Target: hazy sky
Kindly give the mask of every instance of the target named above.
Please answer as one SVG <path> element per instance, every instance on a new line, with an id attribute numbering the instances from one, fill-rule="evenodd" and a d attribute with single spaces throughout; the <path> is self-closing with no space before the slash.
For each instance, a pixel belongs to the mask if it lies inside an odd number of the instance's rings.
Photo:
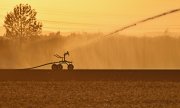
<path id="1" fill-rule="evenodd" d="M 37 17 L 44 25 L 43 32 L 52 31 L 70 32 L 110 32 L 119 28 L 123 26 L 140 20 L 160 13 L 168 11 L 173 9 L 180 8 L 180 0 L 0 0 L 0 35 L 4 34 L 3 23 L 5 15 L 13 9 L 13 7 L 20 3 L 29 4 L 38 12 Z M 180 31 L 180 12 L 174 14 L 157 19 L 125 31 L 132 33 L 137 32 L 150 32 L 163 31 L 168 28 L 170 31 L 176 31 L 176 32 Z"/>

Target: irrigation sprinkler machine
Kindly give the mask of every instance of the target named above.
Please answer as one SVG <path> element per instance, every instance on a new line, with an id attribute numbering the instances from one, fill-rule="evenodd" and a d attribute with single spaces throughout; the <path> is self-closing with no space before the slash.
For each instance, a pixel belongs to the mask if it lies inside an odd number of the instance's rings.
<path id="1" fill-rule="evenodd" d="M 74 68 L 74 66 L 71 61 L 67 61 L 66 59 L 67 58 L 65 57 L 70 55 L 68 51 L 66 53 L 65 52 L 63 57 L 58 55 L 59 54 L 55 54 L 54 56 L 60 59 L 62 59 L 58 62 L 54 62 L 51 67 L 53 71 L 54 70 L 62 70 L 63 68 L 63 64 L 66 64 L 67 66 L 68 71 L 69 70 L 73 70 Z"/>
<path id="2" fill-rule="evenodd" d="M 56 62 L 51 62 L 37 66 L 29 68 L 25 68 L 28 69 L 34 69 L 48 65 L 51 65 L 51 69 L 54 71 L 61 70 L 63 70 L 63 66 L 64 64 L 67 65 L 67 69 L 69 70 L 73 70 L 74 68 L 74 66 L 71 61 L 67 61 L 66 59 L 67 58 L 65 57 L 70 55 L 68 51 L 66 52 L 65 52 L 63 57 L 57 54 L 53 55 L 59 59 L 62 59 L 60 61 Z"/>

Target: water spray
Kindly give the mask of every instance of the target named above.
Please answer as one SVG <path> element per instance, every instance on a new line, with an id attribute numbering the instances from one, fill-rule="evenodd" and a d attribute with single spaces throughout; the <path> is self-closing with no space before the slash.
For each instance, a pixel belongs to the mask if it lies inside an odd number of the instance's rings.
<path id="1" fill-rule="evenodd" d="M 153 20 L 157 18 L 165 16 L 169 14 L 175 13 L 180 11 L 180 8 L 176 9 L 166 12 L 156 15 L 152 17 L 147 18 L 134 23 L 127 26 L 125 26 L 113 32 L 106 35 L 107 36 L 109 36 L 115 34 L 119 32 L 130 28 L 142 23 L 144 23 L 148 21 Z"/>

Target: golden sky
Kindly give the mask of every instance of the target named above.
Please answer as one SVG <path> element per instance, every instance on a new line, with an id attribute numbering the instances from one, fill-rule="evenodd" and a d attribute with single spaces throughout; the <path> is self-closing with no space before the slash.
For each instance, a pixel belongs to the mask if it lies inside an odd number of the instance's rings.
<path id="1" fill-rule="evenodd" d="M 44 28 L 43 27 L 43 32 L 55 31 L 68 32 L 105 32 L 107 33 L 112 31 L 118 29 L 124 25 L 130 24 L 134 22 L 138 21 L 144 18 L 150 17 L 173 9 L 180 8 L 180 0 L 0 0 L 0 35 L 4 34 L 3 23 L 5 15 L 13 9 L 13 7 L 20 3 L 26 4 L 27 3 L 29 4 L 38 12 L 37 17 L 43 24 Z M 177 32 L 180 31 L 180 12 L 171 15 L 160 18 L 159 19 L 142 24 L 134 28 L 124 31 L 127 32 L 133 33 L 138 32 L 161 32 L 166 29 Z"/>

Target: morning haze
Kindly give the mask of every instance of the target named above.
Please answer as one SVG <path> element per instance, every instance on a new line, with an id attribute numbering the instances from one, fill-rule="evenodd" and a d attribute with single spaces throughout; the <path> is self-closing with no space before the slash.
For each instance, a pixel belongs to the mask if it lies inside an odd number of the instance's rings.
<path id="1" fill-rule="evenodd" d="M 0 107 L 5 108 L 180 108 L 180 71 L 179 73 L 180 65 L 180 0 L 0 0 L 0 92 Z"/>
<path id="2" fill-rule="evenodd" d="M 76 69 L 160 69 L 164 68 L 169 69 L 175 69 L 180 68 L 180 53 L 178 49 L 180 45 L 179 30 L 180 22 L 179 18 L 180 16 L 179 12 L 169 14 L 146 22 L 136 23 L 138 21 L 151 18 L 154 16 L 179 8 L 176 2 L 166 1 L 162 2 L 158 1 L 152 1 L 148 3 L 144 0 L 139 0 L 136 2 L 112 0 L 112 1 L 101 0 L 97 1 L 93 0 L 89 1 L 78 0 L 74 2 L 71 0 L 55 0 L 52 2 L 38 0 L 38 1 L 33 0 L 31 1 L 26 0 L 16 1 L 2 1 L 1 7 L 2 11 L 1 16 L 1 28 L 0 32 L 3 36 L 1 38 L 1 55 L 0 53 L 1 63 L 0 68 L 19 69 L 38 65 L 59 60 L 53 56 L 57 54 L 63 55 L 64 52 L 69 51 L 70 55 L 68 59 L 72 60 Z M 35 16 L 40 28 L 36 30 L 34 25 L 35 21 L 21 25 L 23 21 L 14 25 L 20 24 L 19 29 L 12 34 L 8 32 L 6 32 L 12 29 L 7 29 L 8 25 L 5 25 L 6 20 L 5 20 L 7 13 L 12 12 L 14 7 L 19 5 L 20 3 L 28 5 L 38 13 Z M 106 36 L 107 34 L 126 26 L 130 25 L 134 24 L 135 26 L 117 33 Z M 46 66 L 40 68 L 51 68 Z M 30 28 L 34 27 L 34 29 Z"/>
<path id="3" fill-rule="evenodd" d="M 105 32 L 107 33 L 113 31 L 113 30 L 123 26 L 147 17 L 151 16 L 170 10 L 174 9 L 179 8 L 180 1 L 176 0 L 172 1 L 168 0 L 159 1 L 155 0 L 151 0 L 151 3 L 146 0 L 138 0 L 134 2 L 130 0 L 101 0 L 76 0 L 76 2 L 73 0 L 53 0 L 53 2 L 50 2 L 47 0 L 18 0 L 9 1 L 5 0 L 0 0 L 1 4 L 0 5 L 1 13 L 0 15 L 1 33 L 2 36 L 5 31 L 2 26 L 4 20 L 4 16 L 8 13 L 7 12 L 11 11 L 14 6 L 20 3 L 26 4 L 27 3 L 31 5 L 38 13 L 37 17 L 44 24 L 43 33 L 47 33 L 51 31 L 56 31 L 61 30 L 62 33 L 73 32 Z M 172 31 L 178 32 L 177 27 L 180 22 L 178 19 L 180 15 L 178 14 L 172 14 L 172 15 L 164 17 L 148 23 L 146 23 L 135 28 L 123 32 L 129 34 L 139 33 L 143 34 L 145 32 L 161 32 L 168 28 Z"/>

